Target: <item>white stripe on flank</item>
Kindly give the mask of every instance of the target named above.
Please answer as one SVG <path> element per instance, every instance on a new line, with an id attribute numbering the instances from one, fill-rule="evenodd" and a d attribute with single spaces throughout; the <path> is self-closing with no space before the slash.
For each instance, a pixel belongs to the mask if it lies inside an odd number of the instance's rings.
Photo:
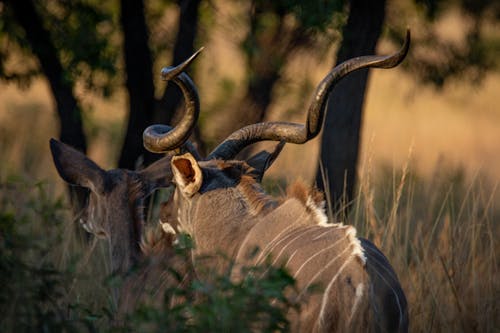
<path id="1" fill-rule="evenodd" d="M 290 262 L 294 256 L 295 256 L 298 251 L 297 248 L 290 256 L 285 264 L 285 267 L 287 267 Z M 260 276 L 260 278 L 262 278 L 267 274 L 270 269 L 271 268 L 267 268 Z"/>
<path id="2" fill-rule="evenodd" d="M 340 242 L 346 239 L 342 238 L 341 238 L 335 242 L 331 245 L 325 248 L 320 250 L 315 254 L 308 258 L 296 271 L 294 275 L 294 279 L 296 277 L 305 266 L 308 263 L 314 258 L 323 252 L 324 252 L 334 247 Z"/>
<path id="3" fill-rule="evenodd" d="M 351 310 L 351 314 L 349 319 L 349 323 L 351 322 L 359 306 L 361 299 L 363 295 L 364 287 L 363 283 L 361 283 L 356 287 L 355 294 L 355 298 L 353 306 Z"/>
<path id="4" fill-rule="evenodd" d="M 325 235 L 331 232 L 332 231 L 336 230 L 332 228 L 328 228 L 330 229 L 313 238 L 312 240 L 315 241 L 319 239 Z"/>
<path id="5" fill-rule="evenodd" d="M 332 279 L 328 285 L 323 295 L 322 300 L 320 312 L 318 316 L 318 321 L 320 325 L 321 326 L 322 326 L 324 313 L 329 296 L 330 291 L 334 283 L 340 274 L 347 265 L 347 264 L 351 262 L 353 257 L 349 255 L 349 257 L 342 265 L 338 271 Z"/>
<path id="6" fill-rule="evenodd" d="M 285 267 L 288 266 L 292 259 L 294 257 L 298 250 L 296 249 L 290 256 L 287 261 L 285 265 Z"/>
<path id="7" fill-rule="evenodd" d="M 280 232 L 264 247 L 259 255 L 256 260 L 256 263 L 260 262 L 263 256 L 265 256 L 266 253 L 270 253 L 270 250 L 267 249 L 272 248 L 274 247 L 276 242 L 278 242 L 278 243 L 284 239 L 278 241 L 279 237 L 280 237 L 285 233 L 292 228 L 294 228 L 296 223 L 293 223 L 287 227 Z"/>
<path id="8" fill-rule="evenodd" d="M 270 253 L 272 252 L 267 249 L 270 247 L 274 246 L 274 242 L 284 233 L 293 228 L 298 224 L 300 220 L 296 219 L 296 222 L 291 224 L 287 227 L 279 232 L 274 238 L 270 240 L 264 248 L 258 250 L 261 250 L 259 254 L 256 259 L 255 263 L 258 264 L 262 259 L 263 261 L 263 257 L 265 258 L 266 253 Z M 239 247 L 241 249 L 240 250 L 245 248 L 246 245 L 250 240 L 252 238 L 247 235 Z M 305 214 L 303 213 L 299 216 L 301 217 Z"/>
<path id="9" fill-rule="evenodd" d="M 290 225 L 292 226 L 288 227 L 277 235 L 262 251 L 258 257 L 255 264 L 259 264 L 262 260 L 264 260 L 266 255 L 272 253 L 275 247 L 276 247 L 281 243 L 287 239 L 294 236 L 295 234 L 296 233 L 292 232 L 288 235 L 279 240 L 278 240 L 290 227 L 294 227 L 294 225 Z M 313 225 L 311 226 L 307 226 L 302 229 L 295 231 L 299 232 L 299 235 L 303 232 L 309 229 L 317 227 L 315 226 L 317 225 Z"/>
<path id="10" fill-rule="evenodd" d="M 291 240 L 284 246 L 282 248 L 278 254 L 277 254 L 272 263 L 273 266 L 276 262 L 277 262 L 279 257 L 282 255 L 286 248 L 296 240 L 304 236 L 307 232 L 311 231 L 315 231 L 317 229 L 308 229 L 310 230 L 305 230 Z"/>
<path id="11" fill-rule="evenodd" d="M 330 224 L 327 226 L 324 227 L 329 229 L 328 230 L 313 238 L 312 240 L 315 241 L 319 239 L 325 235 L 333 231 L 336 231 L 343 230 L 350 227 L 338 224 Z M 336 228 L 333 228 L 334 227 Z"/>
<path id="12" fill-rule="evenodd" d="M 298 296 L 299 297 L 306 292 L 308 288 L 313 282 L 315 280 L 333 263 L 347 251 L 349 250 L 349 247 L 347 247 L 340 253 L 337 256 L 330 260 L 331 261 L 326 265 L 314 275 L 311 279 L 305 286 Z M 347 261 L 346 259 L 346 262 L 348 262 L 350 258 L 350 255 Z M 296 278 L 296 276 L 294 273 L 294 278 Z M 343 266 L 345 264 L 344 262 Z"/>

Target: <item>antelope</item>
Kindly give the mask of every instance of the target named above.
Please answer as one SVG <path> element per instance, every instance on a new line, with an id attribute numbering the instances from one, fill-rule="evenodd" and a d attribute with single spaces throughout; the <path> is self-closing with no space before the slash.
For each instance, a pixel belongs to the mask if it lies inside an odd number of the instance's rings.
<path id="1" fill-rule="evenodd" d="M 276 158 L 285 143 L 303 144 L 318 135 L 323 123 L 326 100 L 337 82 L 352 72 L 364 68 L 393 68 L 405 58 L 409 48 L 410 36 L 409 30 L 402 48 L 394 54 L 386 56 L 364 56 L 350 59 L 333 68 L 318 85 L 308 111 L 305 125 L 286 122 L 266 122 L 249 125 L 232 133 L 205 158 L 196 157 L 189 152 L 172 156 L 169 172 L 164 175 L 175 185 L 170 211 L 182 230 L 191 235 L 195 244 L 193 253 L 194 267 L 197 275 L 201 267 L 197 258 L 219 252 L 236 262 L 231 267 L 226 259 L 216 256 L 210 257 L 210 265 L 219 271 L 233 267 L 232 279 L 240 279 L 238 265 L 258 264 L 267 261 L 275 265 L 283 265 L 295 279 L 298 292 L 295 296 L 303 301 L 300 313 L 289 313 L 292 330 L 298 332 L 344 332 L 348 331 L 403 332 L 408 331 L 408 318 L 407 301 L 396 274 L 387 259 L 377 247 L 368 240 L 357 237 L 355 227 L 329 221 L 325 212 L 323 194 L 317 190 L 298 183 L 289 187 L 286 196 L 275 198 L 266 193 L 260 184 L 263 175 Z M 161 72 L 164 80 L 172 80 L 191 95 L 185 94 L 186 105 L 185 116 L 174 129 L 160 124 L 149 126 L 143 133 L 144 147 L 155 153 L 171 152 L 181 146 L 192 131 L 199 113 L 199 102 L 194 85 L 182 71 L 188 61 L 181 66 L 165 68 Z M 262 152 L 247 160 L 236 160 L 237 154 L 245 147 L 264 140 L 280 142 L 273 152 Z M 313 284 L 321 287 L 321 293 L 306 295 Z"/>
<path id="2" fill-rule="evenodd" d="M 153 301 L 160 302 L 163 298 L 163 291 L 168 287 L 173 287 L 178 281 L 166 270 L 173 269 L 183 276 L 181 283 L 186 283 L 192 278 L 189 260 L 175 255 L 173 245 L 176 239 L 174 229 L 165 223 L 145 231 L 144 201 L 155 190 L 169 185 L 164 173 L 170 170 L 169 166 L 172 155 L 167 155 L 142 171 L 135 171 L 120 169 L 105 171 L 84 154 L 61 142 L 51 138 L 50 146 L 55 166 L 62 179 L 71 184 L 84 187 L 90 191 L 87 203 L 79 218 L 80 223 L 85 230 L 99 238 L 107 240 L 110 256 L 111 273 L 123 276 L 124 280 L 119 289 L 112 290 L 114 300 L 118 307 L 118 316 L 128 313 L 141 301 L 146 301 L 149 293 L 154 292 Z M 188 141 L 184 147 L 196 155 L 194 148 Z M 138 266 L 139 270 L 131 271 L 132 266 Z"/>

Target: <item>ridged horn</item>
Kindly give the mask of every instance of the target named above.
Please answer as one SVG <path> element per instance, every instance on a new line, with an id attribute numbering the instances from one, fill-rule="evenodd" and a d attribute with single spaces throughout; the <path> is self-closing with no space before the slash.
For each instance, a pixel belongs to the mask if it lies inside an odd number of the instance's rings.
<path id="1" fill-rule="evenodd" d="M 162 69 L 161 74 L 162 79 L 166 81 L 173 81 L 181 90 L 183 94 L 185 102 L 185 114 L 177 125 L 173 128 L 163 125 L 152 125 L 145 129 L 143 133 L 143 143 L 145 148 L 150 151 L 156 153 L 162 153 L 176 149 L 183 145 L 189 137 L 195 125 L 199 115 L 200 107 L 198 92 L 192 80 L 184 71 L 195 58 L 199 55 L 203 48 L 201 48 L 189 58 L 179 65 L 174 67 L 167 67 Z"/>

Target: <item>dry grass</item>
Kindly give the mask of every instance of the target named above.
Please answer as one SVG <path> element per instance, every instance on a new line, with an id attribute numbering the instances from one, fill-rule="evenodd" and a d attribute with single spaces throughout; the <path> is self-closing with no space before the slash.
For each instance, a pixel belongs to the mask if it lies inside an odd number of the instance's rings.
<path id="1" fill-rule="evenodd" d="M 498 187 L 479 175 L 468 181 L 462 170 L 437 169 L 433 175 L 423 178 L 417 176 L 407 163 L 400 172 L 387 167 L 374 173 L 369 162 L 361 174 L 359 194 L 349 222 L 357 226 L 359 231 L 378 245 L 390 260 L 398 274 L 408 298 L 412 332 L 495 332 L 500 326 L 500 305 L 498 301 L 500 294 L 499 258 L 500 244 L 497 239 L 500 229 L 500 207 L 496 199 Z"/>

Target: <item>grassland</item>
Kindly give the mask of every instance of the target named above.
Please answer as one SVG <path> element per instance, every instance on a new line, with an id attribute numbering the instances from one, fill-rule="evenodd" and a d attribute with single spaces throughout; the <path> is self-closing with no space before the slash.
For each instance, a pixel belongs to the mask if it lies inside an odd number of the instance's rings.
<path id="1" fill-rule="evenodd" d="M 397 70 L 373 73 L 367 98 L 364 122 L 358 196 L 347 222 L 356 225 L 360 234 L 374 241 L 389 258 L 400 278 L 409 299 L 411 328 L 415 332 L 495 332 L 500 328 L 500 242 L 500 199 L 498 187 L 500 176 L 500 108 L 498 104 L 500 75 L 489 75 L 481 87 L 457 84 L 447 86 L 440 92 L 421 86 Z M 73 237 L 71 222 L 62 184 L 53 167 L 48 148 L 48 139 L 57 135 L 57 122 L 44 81 L 36 81 L 29 90 L 21 91 L 5 86 L 0 87 L 0 176 L 2 216 L 15 216 L 24 221 L 23 234 L 60 240 L 40 256 L 32 256 L 54 264 L 55 269 L 79 271 L 84 277 L 67 284 L 71 291 L 64 294 L 93 309 L 98 309 L 109 302 L 105 286 L 91 276 L 103 275 L 104 255 L 98 242 L 84 252 Z M 87 96 L 84 102 L 95 110 L 86 112 L 85 123 L 90 142 L 89 155 L 105 167 L 113 167 L 122 134 L 125 99 L 119 92 L 111 101 L 102 101 Z M 268 177 L 285 183 L 299 177 L 311 181 L 316 170 L 317 140 L 304 147 L 287 146 L 280 158 L 270 171 Z M 284 119 L 288 113 L 277 102 L 269 118 Z M 2 230 L 0 240 L 6 240 L 6 230 Z M 302 119 L 303 115 L 293 114 L 294 121 Z"/>

